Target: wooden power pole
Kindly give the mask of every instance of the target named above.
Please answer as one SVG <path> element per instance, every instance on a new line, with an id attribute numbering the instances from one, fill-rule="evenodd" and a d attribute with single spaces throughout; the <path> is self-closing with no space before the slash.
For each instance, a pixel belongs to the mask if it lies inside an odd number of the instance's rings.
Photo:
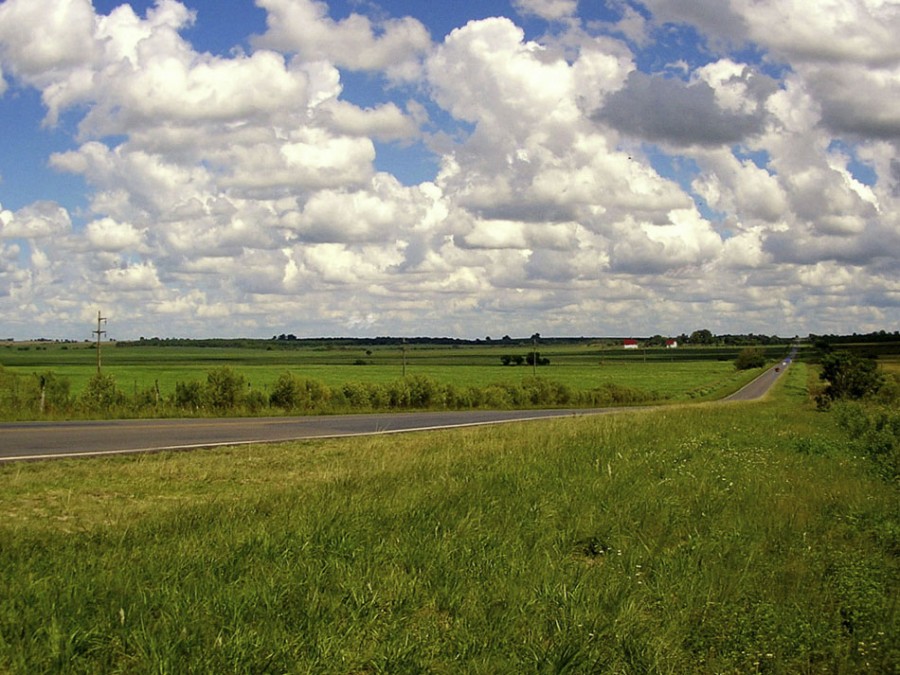
<path id="1" fill-rule="evenodd" d="M 98 375 L 101 371 L 101 337 L 106 334 L 106 330 L 102 330 L 102 324 L 106 322 L 108 318 L 102 317 L 100 310 L 98 311 L 97 322 L 97 329 L 93 332 L 97 337 L 96 341 L 97 363 L 97 369 Z"/>

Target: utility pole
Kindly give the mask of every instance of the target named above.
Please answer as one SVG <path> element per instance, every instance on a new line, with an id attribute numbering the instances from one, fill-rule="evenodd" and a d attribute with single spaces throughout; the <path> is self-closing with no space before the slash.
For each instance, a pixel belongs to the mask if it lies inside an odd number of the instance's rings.
<path id="1" fill-rule="evenodd" d="M 402 375 L 404 379 L 406 376 L 406 338 L 402 338 Z"/>
<path id="2" fill-rule="evenodd" d="M 100 310 L 98 311 L 97 320 L 97 330 L 92 332 L 97 336 L 96 342 L 97 360 L 97 371 L 99 375 L 101 371 L 101 337 L 106 334 L 106 330 L 102 330 L 102 324 L 106 322 L 108 318 L 102 317 Z"/>

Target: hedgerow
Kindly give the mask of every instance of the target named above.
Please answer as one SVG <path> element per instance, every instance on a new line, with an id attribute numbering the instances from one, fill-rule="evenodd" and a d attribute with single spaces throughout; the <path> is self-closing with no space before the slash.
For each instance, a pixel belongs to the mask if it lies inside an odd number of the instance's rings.
<path id="1" fill-rule="evenodd" d="M 517 382 L 495 383 L 480 387 L 455 385 L 417 374 L 384 383 L 354 381 L 332 388 L 320 381 L 289 372 L 281 373 L 269 393 L 252 388 L 244 376 L 229 367 L 211 369 L 204 380 L 177 381 L 172 394 L 162 395 L 157 386 L 128 393 L 119 388 L 113 375 L 99 373 L 91 378 L 85 390 L 76 397 L 71 397 L 68 380 L 49 373 L 42 376 L 23 377 L 0 370 L 0 415 L 8 419 L 60 418 L 83 417 L 210 416 L 272 413 L 302 414 L 359 411 L 498 409 L 571 406 L 584 407 L 632 405 L 662 398 L 658 393 L 611 383 L 586 391 L 574 390 L 566 384 L 542 377 L 527 377 Z"/>

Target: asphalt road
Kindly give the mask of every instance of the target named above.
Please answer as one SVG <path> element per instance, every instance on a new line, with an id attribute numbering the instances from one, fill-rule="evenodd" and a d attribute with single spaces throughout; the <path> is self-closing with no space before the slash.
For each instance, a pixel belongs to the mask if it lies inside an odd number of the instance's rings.
<path id="1" fill-rule="evenodd" d="M 92 422 L 35 422 L 0 424 L 0 462 L 96 456 L 262 443 L 295 440 L 380 434 L 503 423 L 558 417 L 569 417 L 624 412 L 635 408 L 502 411 L 451 411 L 411 413 L 290 417 L 194 419 L 126 420 Z M 724 401 L 745 401 L 762 398 L 790 363 L 792 355 L 728 398 Z"/>
<path id="2" fill-rule="evenodd" d="M 791 363 L 796 352 L 794 349 L 788 357 L 778 365 L 769 369 L 747 385 L 738 391 L 723 399 L 723 401 L 746 401 L 755 400 L 763 397 L 775 382 L 783 373 Z"/>

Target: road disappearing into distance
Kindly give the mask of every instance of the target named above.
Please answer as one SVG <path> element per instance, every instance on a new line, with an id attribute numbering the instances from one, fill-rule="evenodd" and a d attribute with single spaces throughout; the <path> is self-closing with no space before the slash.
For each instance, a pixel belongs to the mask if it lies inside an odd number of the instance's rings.
<path id="1" fill-rule="evenodd" d="M 635 408 L 621 408 L 488 411 L 484 410 L 290 417 L 173 419 L 14 423 L 0 424 L 0 462 L 87 457 L 207 448 L 251 444 L 397 433 L 519 422 L 542 419 L 620 413 L 637 410 Z M 791 363 L 796 353 L 795 348 L 785 360 L 770 368 L 742 389 L 725 398 L 722 402 L 755 400 L 763 397 Z"/>

